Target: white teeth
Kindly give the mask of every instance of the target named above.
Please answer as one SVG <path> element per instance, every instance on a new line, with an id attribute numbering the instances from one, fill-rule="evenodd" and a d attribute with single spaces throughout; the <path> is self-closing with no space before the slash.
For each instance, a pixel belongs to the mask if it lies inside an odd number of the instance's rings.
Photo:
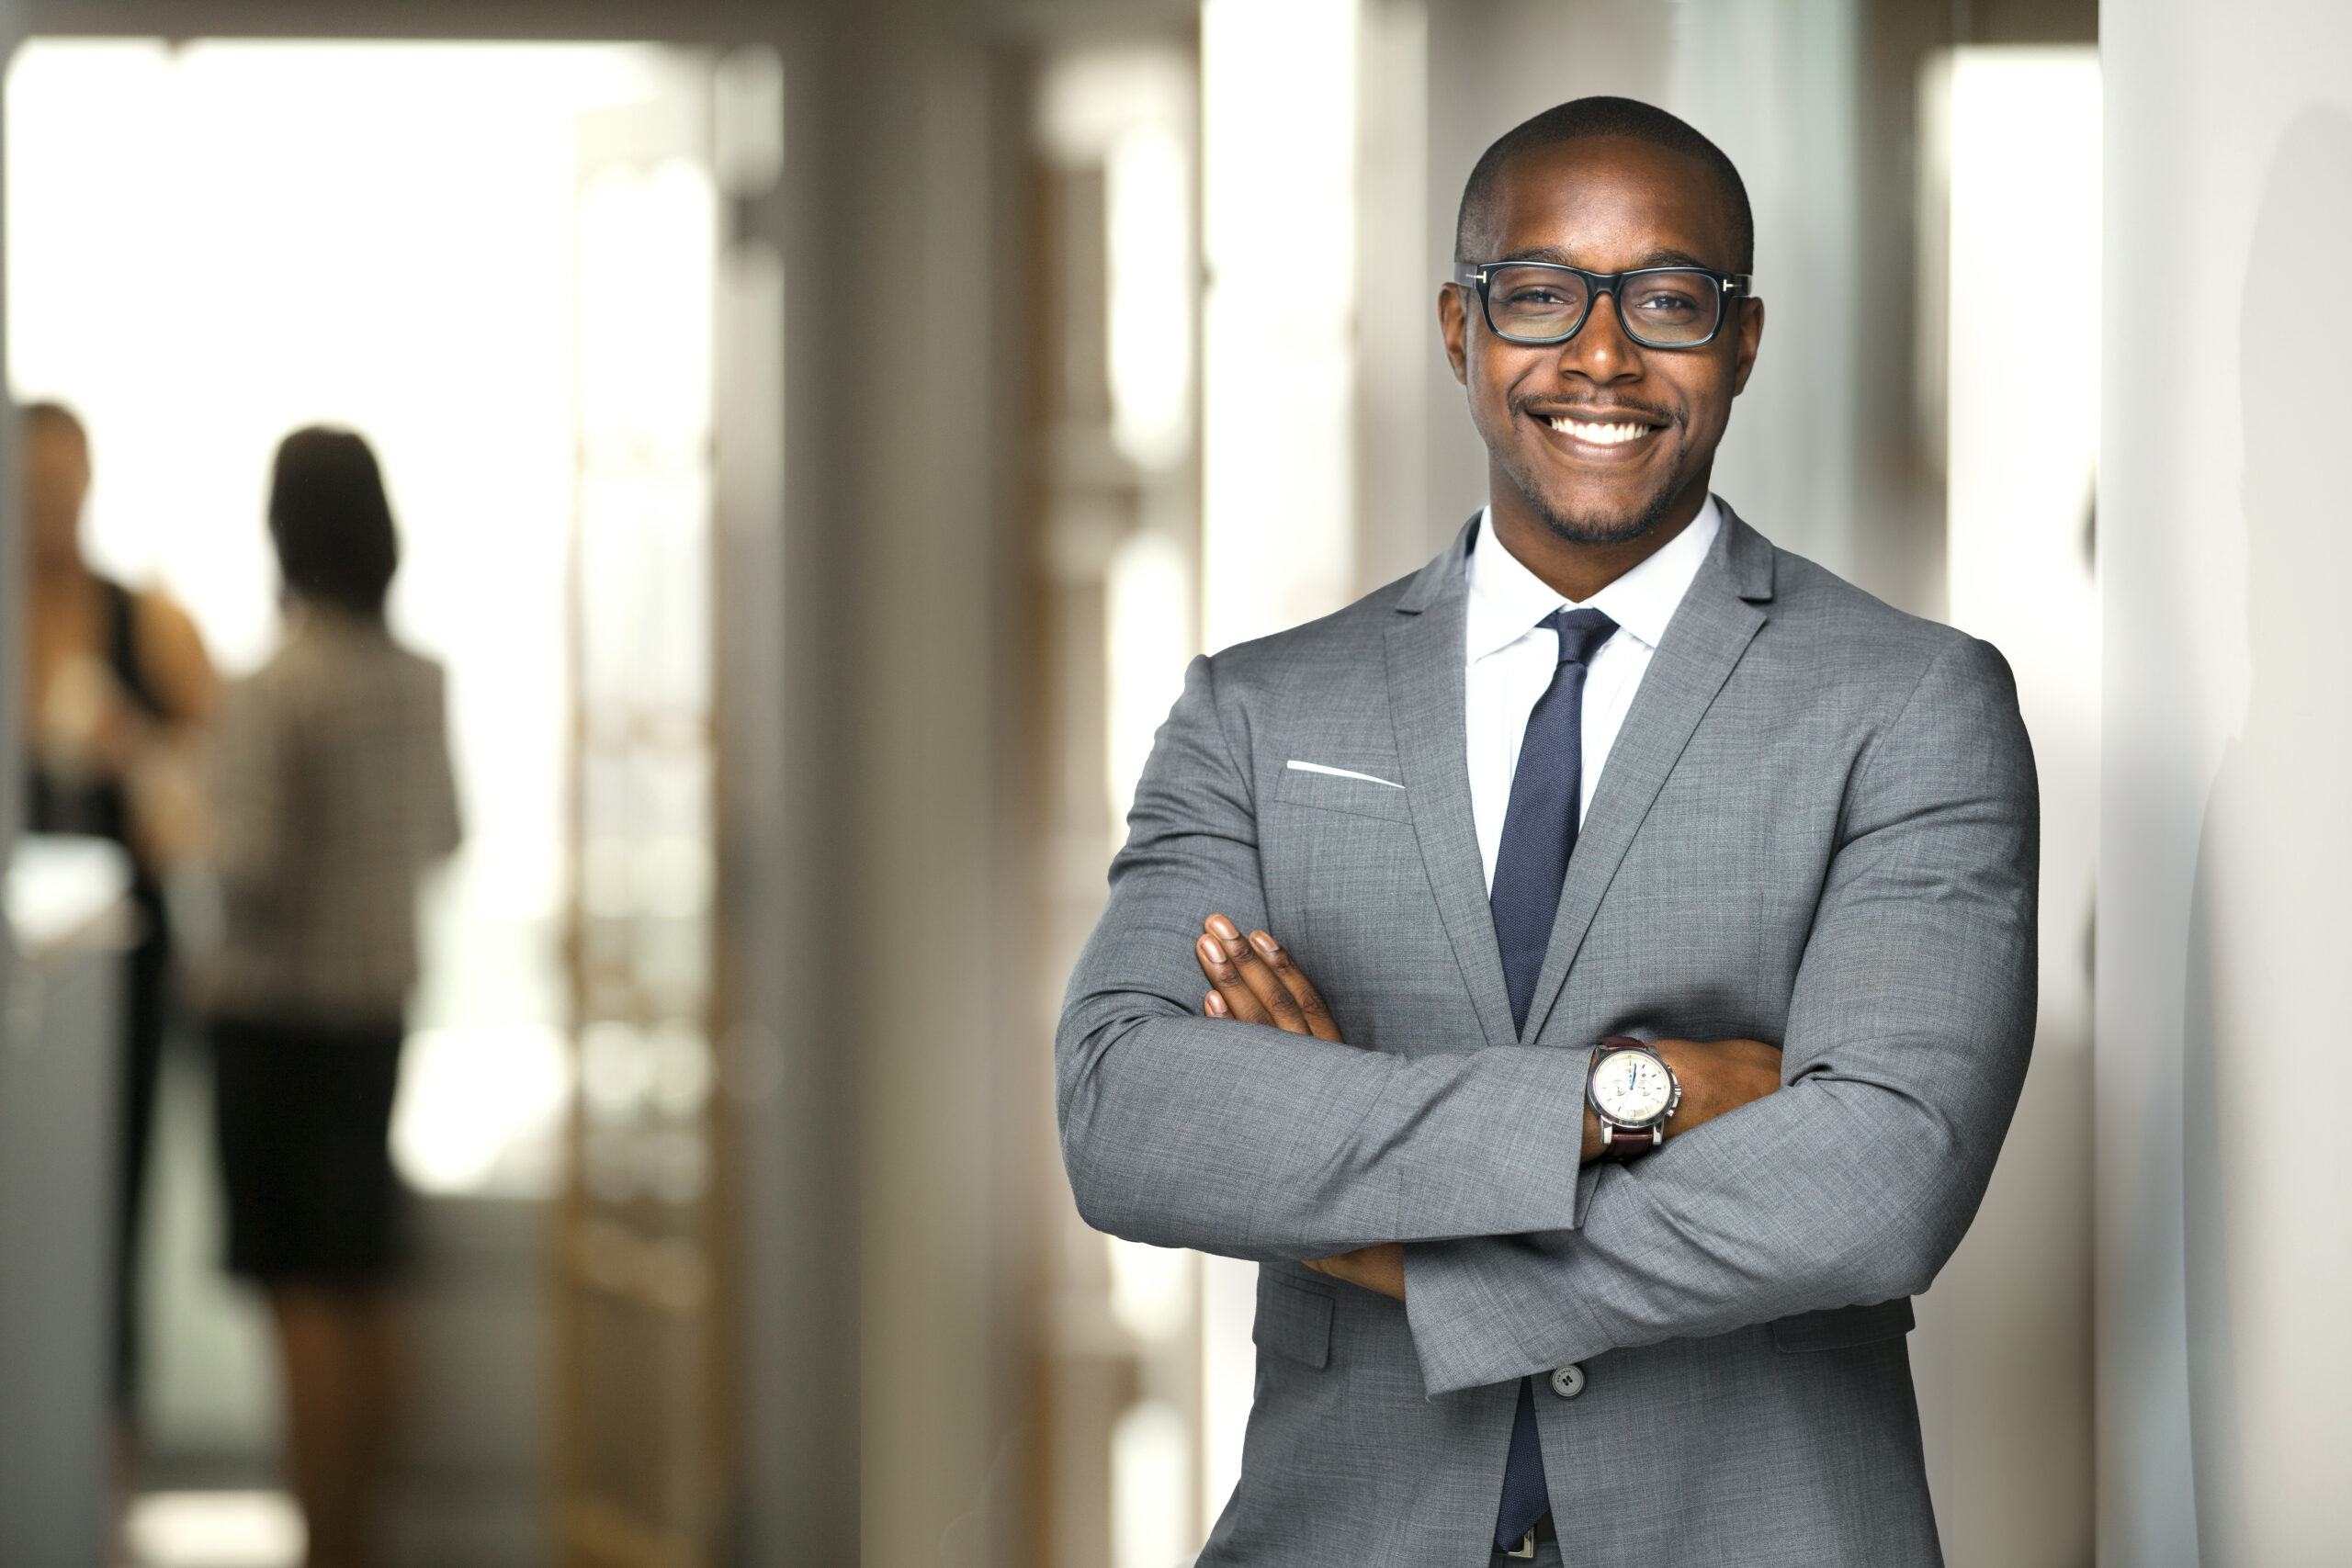
<path id="1" fill-rule="evenodd" d="M 1589 423 L 1564 417 L 1554 417 L 1547 422 L 1558 433 L 1573 435 L 1581 440 L 1597 445 L 1616 445 L 1636 440 L 1652 433 L 1653 427 L 1644 423 Z"/>

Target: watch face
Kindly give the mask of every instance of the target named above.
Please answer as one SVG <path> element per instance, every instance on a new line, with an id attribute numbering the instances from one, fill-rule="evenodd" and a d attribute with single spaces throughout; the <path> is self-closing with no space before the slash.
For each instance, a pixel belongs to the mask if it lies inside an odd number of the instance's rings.
<path id="1" fill-rule="evenodd" d="M 1622 1050 L 1610 1053 L 1599 1065 L 1592 1078 L 1592 1097 L 1599 1109 L 1613 1122 L 1638 1126 L 1653 1122 L 1663 1116 L 1673 1096 L 1673 1082 L 1660 1062 L 1645 1052 Z"/>

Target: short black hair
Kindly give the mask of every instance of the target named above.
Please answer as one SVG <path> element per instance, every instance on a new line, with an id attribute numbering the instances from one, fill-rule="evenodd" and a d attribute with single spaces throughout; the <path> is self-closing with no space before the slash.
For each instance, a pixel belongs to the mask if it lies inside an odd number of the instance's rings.
<path id="1" fill-rule="evenodd" d="M 379 618 L 399 560 L 397 535 L 377 459 L 366 440 L 354 432 L 310 426 L 287 435 L 277 449 L 268 510 L 268 525 L 287 588 L 303 599 L 328 604 L 368 618 Z"/>
<path id="2" fill-rule="evenodd" d="M 1732 272 L 1747 273 L 1753 269 L 1754 220 L 1745 184 L 1732 161 L 1718 146 L 1681 118 L 1645 102 L 1616 96 L 1588 96 L 1555 106 L 1518 125 L 1491 144 L 1475 165 L 1463 193 L 1454 242 L 1456 261 L 1480 263 L 1498 258 L 1473 252 L 1492 244 L 1492 214 L 1502 169 L 1518 154 L 1589 138 L 1624 138 L 1646 142 L 1705 164 L 1724 188 L 1734 220 Z"/>

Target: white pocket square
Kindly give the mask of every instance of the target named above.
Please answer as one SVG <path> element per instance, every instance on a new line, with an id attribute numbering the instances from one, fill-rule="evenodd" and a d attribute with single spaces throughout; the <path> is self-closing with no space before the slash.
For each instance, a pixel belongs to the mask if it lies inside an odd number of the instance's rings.
<path id="1" fill-rule="evenodd" d="M 1363 773 L 1293 759 L 1286 763 L 1289 770 L 1362 781 L 1400 790 L 1406 787 L 1402 784 Z"/>

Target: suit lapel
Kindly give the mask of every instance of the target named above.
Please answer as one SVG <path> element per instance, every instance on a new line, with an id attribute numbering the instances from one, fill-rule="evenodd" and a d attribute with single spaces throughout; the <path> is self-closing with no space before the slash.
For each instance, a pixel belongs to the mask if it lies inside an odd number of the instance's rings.
<path id="1" fill-rule="evenodd" d="M 1525 1042 L 1538 1040 L 1597 910 L 1634 838 L 1696 728 L 1768 616 L 1763 606 L 1772 597 L 1771 546 L 1724 507 L 1722 531 L 1656 651 L 1608 759 L 1570 859 L 1547 953 L 1530 1008 Z M 1461 751 L 1460 695 L 1456 693 L 1456 750 Z"/>
<path id="2" fill-rule="evenodd" d="M 1399 618 L 1386 635 L 1386 671 L 1398 752 L 1425 871 L 1487 1043 L 1510 1045 L 1518 1040 L 1493 926 L 1473 812 L 1466 761 L 1464 653 L 1466 628 L 1466 592 L 1463 568 L 1474 518 L 1449 551 L 1430 564 L 1398 602 Z"/>

